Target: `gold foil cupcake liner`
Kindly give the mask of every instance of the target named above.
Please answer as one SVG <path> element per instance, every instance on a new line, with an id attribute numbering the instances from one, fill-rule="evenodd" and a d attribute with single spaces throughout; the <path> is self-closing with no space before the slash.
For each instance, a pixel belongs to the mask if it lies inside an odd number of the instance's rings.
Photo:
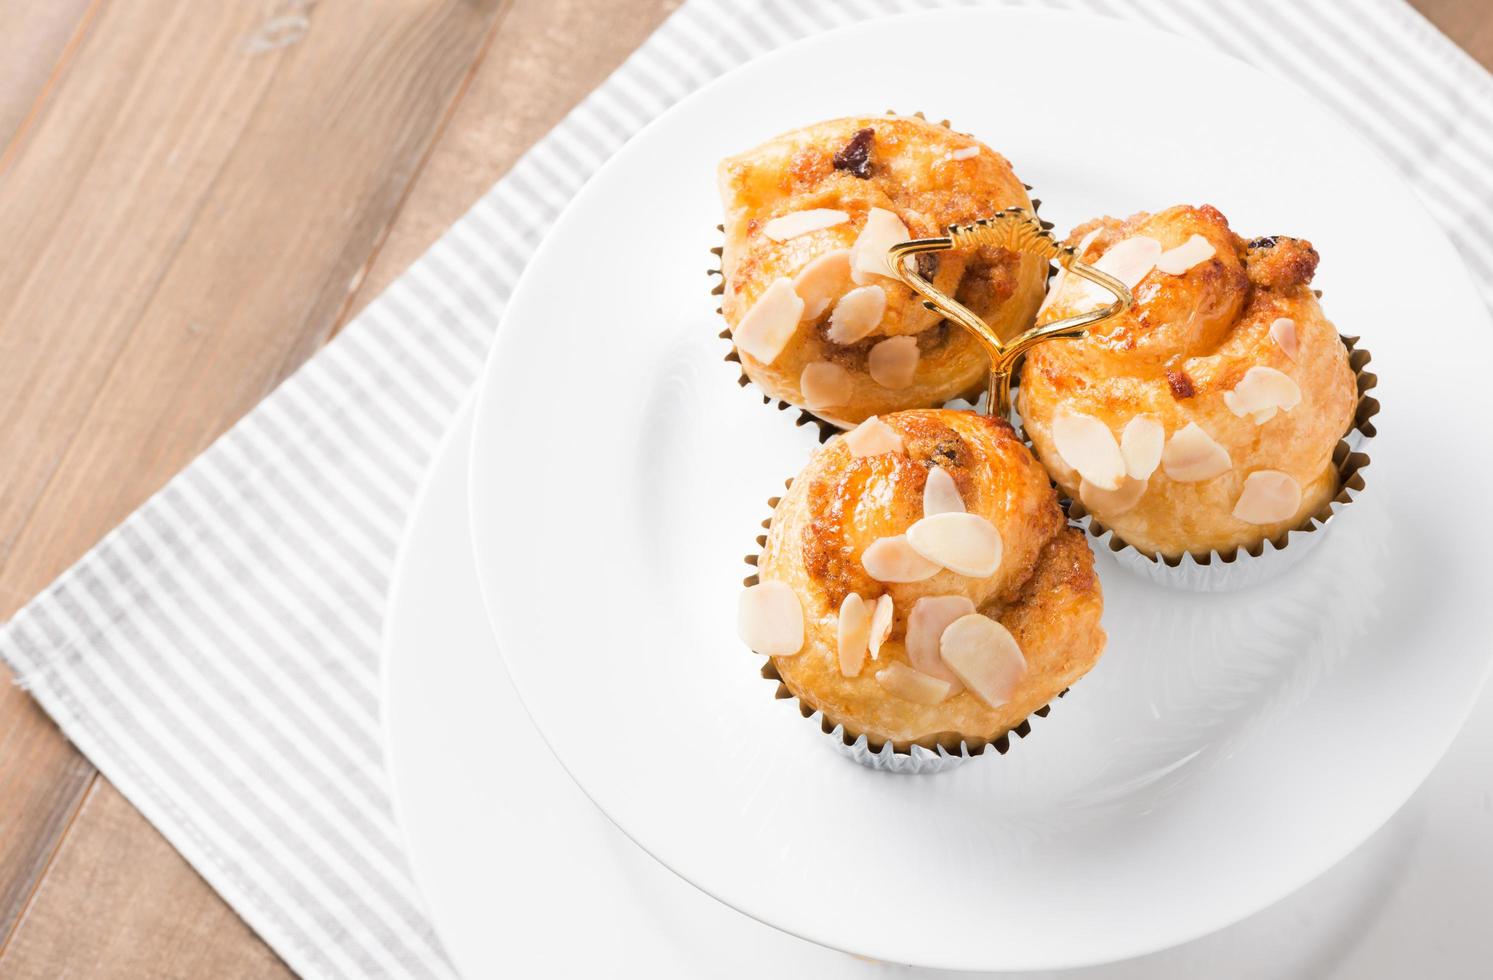
<path id="1" fill-rule="evenodd" d="M 1353 424 L 1334 449 L 1332 463 L 1340 478 L 1337 494 L 1302 524 L 1251 546 L 1226 552 L 1210 551 L 1200 557 L 1187 552 L 1177 559 L 1143 551 L 1130 544 L 1088 512 L 1079 499 L 1064 498 L 1063 504 L 1071 522 L 1087 531 L 1101 546 L 1094 549 L 1108 554 L 1120 565 L 1143 579 L 1171 588 L 1196 592 L 1233 592 L 1271 580 L 1299 562 L 1324 538 L 1329 527 L 1366 487 L 1364 472 L 1371 463 L 1366 449 L 1377 432 L 1372 420 L 1380 411 L 1380 402 L 1369 393 L 1377 386 L 1377 375 L 1367 370 L 1372 355 L 1358 344 L 1359 338 L 1340 335 L 1349 353 L 1349 363 L 1354 372 L 1358 395 Z"/>
<path id="2" fill-rule="evenodd" d="M 779 412 L 795 409 L 798 413 L 794 425 L 800 427 L 812 424 L 818 429 L 820 444 L 824 443 L 834 434 L 854 428 L 854 424 L 825 415 L 820 415 L 809 409 L 775 397 L 759 388 L 765 405 L 774 405 Z M 717 335 L 728 344 L 729 348 L 723 359 L 739 366 L 738 386 L 747 387 L 756 383 L 746 374 L 729 325 Z M 709 293 L 719 298 L 724 294 L 725 282 L 723 267 L 724 243 L 709 249 L 716 266 L 707 270 L 707 275 L 718 279 Z M 943 403 L 945 406 L 958 401 L 977 402 L 986 385 L 977 384 Z M 1042 231 L 1049 232 L 1056 226 L 1040 217 L 1041 198 L 1032 198 L 1030 214 Z M 1047 278 L 1049 283 L 1059 267 L 1050 264 L 1047 270 Z M 916 111 L 910 117 L 928 119 L 924 112 Z M 945 128 L 952 129 L 950 121 L 945 119 L 938 123 Z M 714 228 L 719 235 L 724 236 L 724 225 L 718 225 Z M 896 116 L 904 114 L 888 109 L 886 115 Z M 1030 192 L 1034 186 L 1023 182 L 1024 189 Z M 715 311 L 718 316 L 723 316 L 723 308 L 718 306 Z M 963 227 L 974 228 L 978 223 Z M 1026 213 L 1023 209 L 1009 209 Z M 930 310 L 935 305 L 927 303 Z"/>
<path id="3" fill-rule="evenodd" d="M 793 691 L 779 672 L 772 657 L 768 657 L 760 672 L 763 678 L 775 683 L 775 699 L 794 701 L 801 718 L 816 720 L 821 731 L 832 738 L 834 747 L 844 756 L 867 768 L 900 774 L 923 775 L 945 771 L 990 751 L 1003 756 L 1009 751 L 1014 739 L 1024 739 L 1032 732 L 1031 718 L 1045 718 L 1051 711 L 1051 703 L 1038 708 L 1016 726 L 993 738 L 972 739 L 953 733 L 942 733 L 917 740 L 905 748 L 898 749 L 892 740 L 884 739 L 859 730 L 843 720 L 834 718 L 805 701 Z M 757 536 L 758 551 L 748 554 L 744 560 L 754 570 L 742 582 L 747 587 L 760 583 L 756 570 L 768 535 L 764 533 Z M 769 517 L 760 524 L 765 532 L 769 532 L 781 497 L 768 499 Z M 1065 696 L 1069 689 L 1063 689 L 1054 700 Z M 785 489 L 791 488 L 793 480 L 785 481 Z"/>

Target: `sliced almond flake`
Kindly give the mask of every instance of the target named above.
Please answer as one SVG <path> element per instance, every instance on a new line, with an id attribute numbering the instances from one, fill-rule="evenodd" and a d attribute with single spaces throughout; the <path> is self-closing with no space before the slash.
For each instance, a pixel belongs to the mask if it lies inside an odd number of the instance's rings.
<path id="1" fill-rule="evenodd" d="M 1074 469 L 1085 479 L 1103 489 L 1117 489 L 1126 475 L 1126 464 L 1117 441 L 1107 425 L 1099 419 L 1081 413 L 1067 412 L 1056 417 L 1052 424 L 1052 435 L 1057 451 L 1067 465 Z"/>
<path id="2" fill-rule="evenodd" d="M 954 151 L 949 154 L 949 159 L 961 161 L 977 157 L 981 151 L 981 147 L 977 146 L 972 146 L 959 149 Z"/>
<path id="3" fill-rule="evenodd" d="M 1001 563 L 1003 544 L 999 531 L 988 519 L 980 515 L 965 513 L 944 513 L 922 518 L 908 529 L 906 536 L 911 547 L 926 559 L 959 574 L 974 578 L 987 578 L 995 573 Z"/>
<path id="4" fill-rule="evenodd" d="M 865 662 L 872 625 L 872 608 L 857 593 L 851 592 L 846 595 L 839 609 L 837 628 L 837 647 L 839 667 L 842 675 L 848 677 L 858 676 Z"/>
<path id="5" fill-rule="evenodd" d="M 908 387 L 913 384 L 920 356 L 917 338 L 910 336 L 897 336 L 881 341 L 873 346 L 868 356 L 869 373 L 876 383 L 886 388 L 896 390 Z"/>
<path id="6" fill-rule="evenodd" d="M 1302 491 L 1298 482 L 1287 473 L 1271 470 L 1257 470 L 1247 476 L 1240 495 L 1232 511 L 1234 517 L 1249 524 L 1268 525 L 1288 520 L 1296 515 L 1301 505 Z"/>
<path id="7" fill-rule="evenodd" d="M 836 226 L 849 221 L 849 215 L 844 211 L 820 208 L 793 212 L 770 220 L 762 228 L 763 235 L 776 242 L 782 242 L 806 234 Z"/>
<path id="8" fill-rule="evenodd" d="M 940 643 L 941 659 L 979 699 L 992 708 L 998 708 L 1009 701 L 1027 671 L 1025 658 L 1014 637 L 1001 623 L 975 612 L 956 620 L 944 630 Z"/>
<path id="9" fill-rule="evenodd" d="M 1080 480 L 1080 499 L 1087 510 L 1101 518 L 1111 518 L 1132 510 L 1142 498 L 1149 484 L 1145 480 L 1127 477 L 1118 490 L 1105 490 L 1097 487 L 1085 480 Z"/>
<path id="10" fill-rule="evenodd" d="M 966 508 L 956 482 L 950 473 L 936 466 L 929 469 L 923 496 L 923 512 L 925 518 L 944 513 L 964 513 Z"/>
<path id="11" fill-rule="evenodd" d="M 1085 256 L 1090 246 L 1103 230 L 1102 226 L 1092 229 L 1081 238 L 1075 249 L 1074 257 L 1081 261 L 1085 261 Z"/>
<path id="12" fill-rule="evenodd" d="M 804 623 L 801 603 L 790 585 L 779 581 L 765 581 L 745 589 L 740 597 L 738 607 L 738 633 L 743 642 L 756 653 L 771 656 L 790 656 L 800 653 L 804 642 Z"/>
<path id="13" fill-rule="evenodd" d="M 1038 316 L 1049 307 L 1059 296 L 1068 280 L 1066 268 L 1059 266 L 1058 271 L 1051 281 L 1047 294 L 1038 310 Z M 1096 227 L 1085 234 L 1076 247 L 1074 254 L 1075 258 L 1082 261 L 1088 247 L 1099 234 L 1102 228 Z M 1081 283 L 1087 285 L 1087 280 L 1076 280 Z"/>
<path id="14" fill-rule="evenodd" d="M 890 635 L 894 621 L 894 603 L 891 594 L 884 594 L 877 599 L 871 618 L 868 641 L 869 652 L 872 660 L 876 660 L 883 644 Z"/>
<path id="15" fill-rule="evenodd" d="M 1116 243 L 1095 262 L 1094 267 L 1110 274 L 1132 289 L 1154 268 L 1162 253 L 1160 242 L 1148 236 L 1135 236 Z M 1101 289 L 1104 295 L 1108 296 L 1108 292 Z"/>
<path id="16" fill-rule="evenodd" d="M 1198 264 L 1214 257 L 1216 250 L 1212 243 L 1201 235 L 1193 234 L 1185 243 L 1162 253 L 1156 261 L 1156 268 L 1161 272 L 1176 276 L 1182 275 Z"/>
<path id="17" fill-rule="evenodd" d="M 1121 435 L 1120 447 L 1127 475 L 1133 479 L 1144 483 L 1159 465 L 1165 444 L 1165 429 L 1161 422 L 1153 415 L 1136 415 L 1126 426 Z"/>
<path id="18" fill-rule="evenodd" d="M 1227 451 L 1204 430 L 1195 423 L 1191 421 L 1187 426 L 1172 435 L 1163 453 L 1162 468 L 1168 477 L 1177 482 L 1197 482 L 1218 477 L 1232 468 L 1232 461 Z"/>
<path id="19" fill-rule="evenodd" d="M 1262 366 L 1255 366 L 1248 369 L 1243 377 L 1232 390 L 1224 393 L 1223 398 L 1228 408 L 1238 417 L 1252 417 L 1257 424 L 1262 424 L 1273 417 L 1278 409 L 1289 412 L 1301 401 L 1301 389 L 1291 377 L 1276 369 Z"/>
<path id="20" fill-rule="evenodd" d="M 951 687 L 948 682 L 922 673 L 899 662 L 893 662 L 875 674 L 879 684 L 891 694 L 904 700 L 931 706 L 939 704 L 949 696 Z"/>
<path id="21" fill-rule="evenodd" d="M 855 288 L 844 294 L 836 304 L 830 318 L 830 326 L 826 335 L 833 342 L 844 345 L 855 343 L 869 335 L 880 325 L 887 306 L 887 297 L 884 289 L 879 285 L 872 284 Z"/>
<path id="22" fill-rule="evenodd" d="M 841 296 L 851 289 L 850 268 L 850 250 L 846 248 L 832 251 L 818 256 L 802 268 L 793 281 L 797 293 L 805 303 L 801 318 L 808 320 L 816 320 Z"/>
<path id="23" fill-rule="evenodd" d="M 1295 321 L 1289 318 L 1277 318 L 1272 323 L 1269 329 L 1270 336 L 1286 356 L 1294 362 L 1298 360 L 1299 345 Z"/>
<path id="24" fill-rule="evenodd" d="M 879 539 L 863 551 L 862 564 L 867 574 L 877 581 L 885 583 L 907 583 L 921 581 L 931 577 L 941 571 L 941 566 L 925 558 L 912 548 L 905 535 L 896 535 Z"/>
<path id="25" fill-rule="evenodd" d="M 873 207 L 868 213 L 866 220 L 852 248 L 852 278 L 858 284 L 868 284 L 874 281 L 875 276 L 890 277 L 891 273 L 886 263 L 887 252 L 893 245 L 909 240 L 910 236 L 904 222 L 894 213 L 885 209 Z"/>
<path id="26" fill-rule="evenodd" d="M 865 457 L 889 453 L 901 453 L 904 449 L 903 441 L 900 435 L 877 416 L 872 415 L 843 437 L 846 446 L 853 457 Z"/>
<path id="27" fill-rule="evenodd" d="M 964 595 L 922 597 L 915 602 L 908 619 L 904 645 L 910 665 L 921 672 L 946 681 L 951 685 L 950 695 L 959 693 L 963 686 L 956 675 L 944 664 L 940 656 L 940 639 L 947 626 L 962 617 L 975 612 L 975 604 Z"/>
<path id="28" fill-rule="evenodd" d="M 772 364 L 796 332 L 805 303 L 795 291 L 793 281 L 786 278 L 779 278 L 764 290 L 733 331 L 732 336 L 735 347 L 764 364 Z"/>
<path id="29" fill-rule="evenodd" d="M 819 410 L 845 404 L 853 397 L 854 383 L 848 371 L 836 364 L 820 361 L 807 364 L 800 376 L 800 389 L 806 406 L 812 410 Z"/>

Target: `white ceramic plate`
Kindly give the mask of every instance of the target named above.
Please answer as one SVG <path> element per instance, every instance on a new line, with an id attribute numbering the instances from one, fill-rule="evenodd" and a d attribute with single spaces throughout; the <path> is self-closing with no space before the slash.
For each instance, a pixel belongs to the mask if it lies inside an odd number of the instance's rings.
<path id="1" fill-rule="evenodd" d="M 584 188 L 540 248 L 510 304 L 482 386 L 472 447 L 473 530 L 483 597 L 521 698 L 562 764 L 619 827 L 667 866 L 728 904 L 796 935 L 879 959 L 962 969 L 1057 968 L 1136 955 L 1200 935 L 1262 908 L 1326 869 L 1383 822 L 1425 776 L 1463 720 L 1489 667 L 1481 551 L 1446 513 L 1457 501 L 1438 477 L 1454 465 L 1459 488 L 1488 485 L 1493 458 L 1463 449 L 1470 421 L 1485 416 L 1488 319 L 1451 247 L 1388 168 L 1303 93 L 1194 43 L 1116 22 L 1034 13 L 957 10 L 871 23 L 789 47 L 720 79 L 645 129 Z M 766 683 L 734 635 L 735 595 L 768 498 L 803 464 L 814 438 L 734 383 L 704 273 L 718 215 L 713 169 L 718 158 L 796 124 L 890 105 L 947 117 L 1006 153 L 1061 229 L 1089 216 L 1199 201 L 1217 204 L 1243 233 L 1309 236 L 1324 256 L 1319 278 L 1329 314 L 1373 352 L 1384 406 L 1367 492 L 1305 561 L 1276 583 L 1234 596 L 1183 595 L 1142 584 L 1101 561 L 1110 645 L 1103 661 L 1008 757 L 987 757 L 936 778 L 898 778 L 850 765 Z M 1097 145 L 1118 149 L 1089 159 L 1074 150 Z M 951 55 L 913 65 L 909 51 Z"/>
<path id="2" fill-rule="evenodd" d="M 540 740 L 512 690 L 486 623 L 472 556 L 467 505 L 469 411 L 462 413 L 437 456 L 407 527 L 386 621 L 382 701 L 392 788 L 409 860 L 444 946 L 465 977 L 585 976 L 742 978 L 813 976 L 825 980 L 955 976 L 872 963 L 792 938 L 728 909 L 677 878 L 631 843 L 587 801 Z M 1485 705 L 1477 732 L 1468 731 L 1421 798 L 1342 864 L 1279 904 L 1227 930 L 1152 956 L 1065 974 L 1066 980 L 1245 980 L 1267 974 L 1335 980 L 1388 980 L 1417 969 L 1425 975 L 1453 975 L 1487 959 L 1489 939 L 1476 921 L 1493 894 L 1493 843 L 1484 831 L 1493 707 Z"/>
<path id="3" fill-rule="evenodd" d="M 517 701 L 488 631 L 471 554 L 466 489 L 470 410 L 459 419 L 436 458 L 407 528 L 386 618 L 383 705 L 391 781 L 412 867 L 445 947 L 464 977 L 716 977 L 748 980 L 805 970 L 828 980 L 866 976 L 863 963 L 774 931 L 703 896 L 634 846 L 586 800 L 547 750 Z"/>

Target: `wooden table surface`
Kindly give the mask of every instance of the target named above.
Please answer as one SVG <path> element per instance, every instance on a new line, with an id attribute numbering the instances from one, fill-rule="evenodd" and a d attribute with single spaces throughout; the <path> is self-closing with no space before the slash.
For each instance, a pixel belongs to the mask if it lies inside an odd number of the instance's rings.
<path id="1" fill-rule="evenodd" d="M 577 100 L 599 83 L 678 4 L 678 0 L 265 0 L 235 4 L 170 0 L 0 0 L 0 477 L 0 618 L 7 619 L 297 367 L 408 265 Z M 290 972 L 15 686 L 0 683 L 0 977 L 277 977 Z M 1493 67 L 1493 5 L 1481 0 L 1415 0 L 1415 5 L 1486 65 Z"/>

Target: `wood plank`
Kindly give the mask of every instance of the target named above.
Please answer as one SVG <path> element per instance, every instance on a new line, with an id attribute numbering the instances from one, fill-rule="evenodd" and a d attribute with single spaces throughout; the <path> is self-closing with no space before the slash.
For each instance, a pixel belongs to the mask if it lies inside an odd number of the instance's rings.
<path id="1" fill-rule="evenodd" d="M 0 173 L 4 172 L 8 151 L 50 81 L 65 69 L 66 53 L 85 31 L 94 0 L 8 0 L 0 5 L 0 39 L 16 39 L 4 45 L 4 53 L 0 60 Z"/>
<path id="2" fill-rule="evenodd" d="M 498 0 L 366 5 L 359 0 L 232 5 L 133 0 L 105 6 L 36 111 L 0 193 L 0 422 L 0 616 L 7 617 L 245 412 L 329 336 L 353 283 L 396 212 L 490 33 Z M 85 842 L 102 833 L 78 807 L 93 772 L 19 691 L 4 685 L 0 704 L 0 944 L 68 827 Z M 74 932 L 122 927 L 143 911 L 119 906 L 114 923 L 72 921 Z M 202 916 L 217 915 L 210 892 L 194 892 Z M 294 43 L 265 50 L 267 25 Z M 131 847 L 109 852 L 122 869 L 136 863 Z M 32 915 L 13 941 L 46 924 Z"/>
<path id="3" fill-rule="evenodd" d="M 94 774 L 93 768 L 59 733 L 37 705 L 22 690 L 7 683 L 8 676 L 0 666 L 0 802 L 0 925 L 0 946 L 13 929 L 35 885 L 41 880 L 56 845 L 63 837 Z"/>
<path id="4" fill-rule="evenodd" d="M 0 664 L 0 799 L 7 803 L 0 811 L 0 948 L 11 933 L 73 817 L 94 774 L 93 767 L 58 733 L 33 700 L 10 682 L 9 672 Z M 7 172 L 51 85 L 57 84 L 87 33 L 99 4 L 96 0 L 13 0 L 0 6 L 0 38 L 17 40 L 5 45 L 0 62 L 0 178 Z M 8 595 L 0 585 L 0 619 L 7 618 L 26 598 L 21 595 Z"/>
<path id="5" fill-rule="evenodd" d="M 680 0 L 514 0 L 504 11 L 495 43 L 455 112 L 452 123 L 434 149 L 405 206 L 347 309 L 349 319 L 390 284 L 515 163 L 518 157 L 557 124 L 570 109 L 598 85 L 680 5 Z"/>
<path id="6" fill-rule="evenodd" d="M 309 11 L 314 24 L 299 43 L 272 52 L 251 53 L 263 17 L 251 6 L 156 2 L 111 4 L 0 191 L 0 227 L 21 229 L 0 254 L 0 458 L 13 461 L 0 502 L 0 589 L 6 596 L 31 595 L 257 401 L 325 339 L 374 244 L 380 239 L 486 35 L 496 3 L 384 4 L 376 17 L 358 0 L 320 3 Z"/>
<path id="7" fill-rule="evenodd" d="M 0 291 L 0 457 L 10 462 L 0 503 L 0 560 L 5 560 L 99 395 L 164 276 L 171 270 L 196 219 L 285 55 L 224 57 L 255 25 L 203 6 L 118 3 L 106 7 L 72 67 L 54 91 L 0 190 L 0 226 L 18 231 L 0 247 Z M 29 595 L 84 549 L 58 544 L 40 582 L 17 581 L 12 573 L 0 578 L 5 596 Z M 138 400 L 140 412 L 160 412 L 171 391 Z M 189 38 L 178 50 L 211 52 L 213 57 L 173 58 L 170 44 Z M 110 525 L 84 519 L 82 533 L 91 538 Z"/>
<path id="8" fill-rule="evenodd" d="M 1486 68 L 1493 72 L 1493 4 L 1467 0 L 1411 0 L 1411 5 Z"/>
<path id="9" fill-rule="evenodd" d="M 70 836 L 38 891 L 13 941 L 0 954 L 0 975 L 17 980 L 50 980 L 57 977 L 135 977 L 230 980 L 238 978 L 288 978 L 293 975 L 274 954 L 113 787 L 101 779 L 86 797 L 77 820 L 91 831 Z"/>

